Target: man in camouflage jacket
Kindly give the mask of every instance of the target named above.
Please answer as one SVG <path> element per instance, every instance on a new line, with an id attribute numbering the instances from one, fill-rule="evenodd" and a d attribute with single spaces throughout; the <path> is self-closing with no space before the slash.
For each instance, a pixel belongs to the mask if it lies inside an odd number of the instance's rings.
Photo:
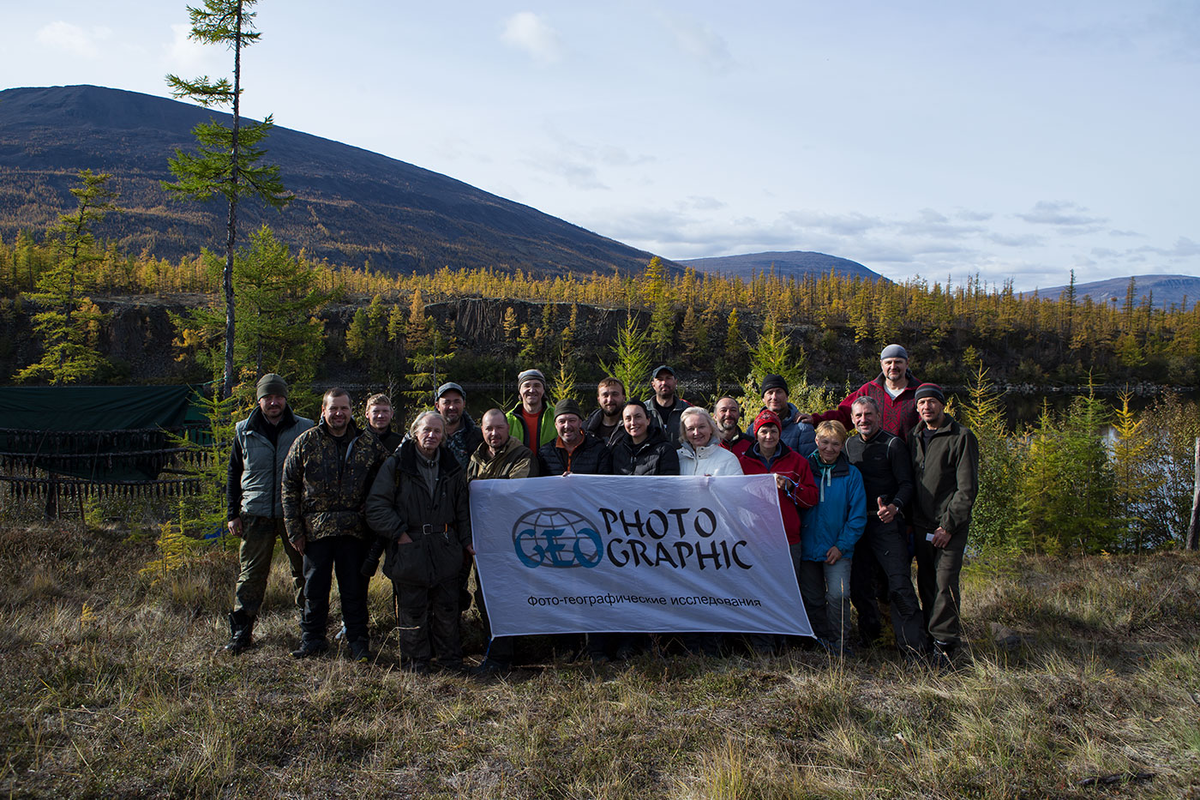
<path id="1" fill-rule="evenodd" d="M 344 624 L 352 655 L 357 660 L 369 660 L 367 592 L 368 578 L 359 571 L 369 549 L 368 532 L 363 511 L 365 498 L 381 465 L 388 455 L 378 438 L 367 430 L 361 430 L 353 423 L 350 397 L 344 389 L 331 389 L 323 398 L 320 424 L 297 438 L 289 453 L 283 469 L 283 497 L 284 517 L 289 540 L 303 556 L 306 585 L 306 604 L 301 624 L 302 643 L 292 654 L 297 657 L 319 655 L 328 649 L 326 634 L 332 573 L 336 571 Z"/>

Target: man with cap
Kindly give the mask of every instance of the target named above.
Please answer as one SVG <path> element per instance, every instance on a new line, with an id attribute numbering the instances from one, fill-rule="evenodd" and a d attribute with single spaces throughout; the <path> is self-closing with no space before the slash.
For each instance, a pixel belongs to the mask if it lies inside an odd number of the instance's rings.
<path id="1" fill-rule="evenodd" d="M 612 456 L 607 446 L 597 437 L 583 430 L 583 419 L 581 409 L 575 400 L 567 398 L 558 402 L 554 409 L 554 419 L 556 431 L 556 438 L 542 445 L 538 451 L 539 475 L 546 476 L 573 474 L 612 474 Z"/>
<path id="2" fill-rule="evenodd" d="M 917 587 L 928 632 L 934 647 L 934 657 L 951 664 L 961 644 L 959 579 L 973 506 L 978 490 L 978 444 L 974 434 L 945 413 L 945 394 L 939 385 L 925 382 L 915 390 L 915 402 L 920 421 L 908 434 L 915 484 L 915 497 L 912 505 L 918 570 Z"/>
<path id="3" fill-rule="evenodd" d="M 240 571 L 235 590 L 235 605 L 229 616 L 231 637 L 225 649 L 234 655 L 251 646 L 253 626 L 263 600 L 276 538 L 281 539 L 289 560 L 297 607 L 304 608 L 304 577 L 303 558 L 289 542 L 285 530 L 281 486 L 282 469 L 289 449 L 297 437 L 314 425 L 312 420 L 294 415 L 287 403 L 288 385 L 282 376 L 271 372 L 259 379 L 256 390 L 257 406 L 247 418 L 237 423 L 227 476 L 228 530 L 241 540 L 239 551 Z"/>
<path id="4" fill-rule="evenodd" d="M 535 453 L 541 445 L 554 440 L 557 435 L 553 414 L 546 404 L 546 379 L 540 370 L 531 368 L 521 372 L 518 377 L 518 393 L 521 401 L 505 416 L 509 420 L 510 434 Z"/>
<path id="5" fill-rule="evenodd" d="M 740 424 L 742 413 L 738 400 L 730 396 L 726 395 L 719 398 L 714 405 L 713 416 L 721 442 L 722 447 L 732 452 L 736 456 L 741 456 L 754 445 L 755 439 L 741 430 Z"/>
<path id="6" fill-rule="evenodd" d="M 463 469 L 468 467 L 471 456 L 483 441 L 482 433 L 466 410 L 465 392 L 459 384 L 447 381 L 438 388 L 435 397 L 435 409 L 445 418 L 445 434 L 443 445 L 451 451 Z"/>
<path id="7" fill-rule="evenodd" d="M 684 409 L 691 404 L 676 395 L 677 380 L 673 369 L 664 363 L 652 371 L 651 380 L 654 396 L 643 402 L 652 424 L 660 429 L 674 448 L 680 447 L 680 417 Z"/>
<path id="8" fill-rule="evenodd" d="M 762 401 L 765 408 L 778 416 L 783 426 L 780 432 L 780 441 L 806 458 L 816 451 L 815 429 L 813 424 L 797 419 L 798 409 L 788 401 L 789 387 L 782 375 L 766 374 L 761 383 Z M 756 436 L 753 422 L 746 432 L 751 437 Z"/>
<path id="9" fill-rule="evenodd" d="M 919 383 L 909 369 L 909 357 L 904 347 L 898 344 L 890 344 L 882 350 L 880 356 L 881 374 L 873 380 L 864 384 L 839 404 L 837 408 L 822 413 L 802 414 L 798 418 L 814 426 L 825 420 L 838 420 L 848 429 L 852 427 L 852 403 L 858 397 L 869 396 L 875 399 L 879 409 L 879 422 L 881 428 L 907 441 L 908 434 L 917 423 L 915 391 Z"/>
<path id="10" fill-rule="evenodd" d="M 394 452 L 404 439 L 403 435 L 392 428 L 391 423 L 394 417 L 394 411 L 391 400 L 387 395 L 381 393 L 370 396 L 365 404 L 365 416 L 369 431 L 375 435 L 388 453 Z"/>

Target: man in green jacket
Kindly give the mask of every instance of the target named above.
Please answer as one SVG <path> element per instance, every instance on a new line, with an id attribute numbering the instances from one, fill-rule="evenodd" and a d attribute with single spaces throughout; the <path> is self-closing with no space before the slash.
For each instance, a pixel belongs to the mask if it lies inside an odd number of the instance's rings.
<path id="1" fill-rule="evenodd" d="M 344 389 L 333 388 L 324 395 L 319 426 L 302 433 L 291 448 L 283 469 L 282 492 L 285 521 L 290 542 L 303 556 L 306 584 L 305 609 L 301 624 L 302 642 L 292 655 L 298 658 L 320 655 L 328 649 L 326 634 L 332 578 L 336 570 L 343 619 L 353 659 L 360 661 L 369 660 L 367 578 L 359 571 L 369 549 L 369 534 L 364 513 L 364 502 L 378 470 L 388 454 L 376 435 L 354 424 L 350 396 Z"/>
<path id="2" fill-rule="evenodd" d="M 978 445 L 974 434 L 946 414 L 944 392 L 938 384 L 924 383 L 915 392 L 919 421 L 909 434 L 916 494 L 913 503 L 913 519 L 918 575 L 917 586 L 928 632 L 933 644 L 935 658 L 950 664 L 961 645 L 959 578 L 967 539 L 972 507 L 978 492 Z"/>

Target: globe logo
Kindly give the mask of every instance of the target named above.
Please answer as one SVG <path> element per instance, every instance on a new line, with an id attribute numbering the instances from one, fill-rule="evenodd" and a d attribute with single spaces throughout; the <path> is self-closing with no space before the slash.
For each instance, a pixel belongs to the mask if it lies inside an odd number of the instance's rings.
<path id="1" fill-rule="evenodd" d="M 530 568 L 545 566 L 555 568 L 595 567 L 602 561 L 604 553 L 603 541 L 594 524 L 576 511 L 563 508 L 544 508 L 530 511 L 520 517 L 513 528 L 513 540 L 516 553 L 522 564 Z"/>

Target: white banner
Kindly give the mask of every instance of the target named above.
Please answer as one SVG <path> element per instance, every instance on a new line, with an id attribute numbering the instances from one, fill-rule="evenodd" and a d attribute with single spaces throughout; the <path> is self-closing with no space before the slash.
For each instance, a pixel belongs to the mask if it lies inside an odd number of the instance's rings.
<path id="1" fill-rule="evenodd" d="M 473 481 L 470 485 L 471 518 L 478 573 L 492 629 L 495 636 L 574 632 L 698 632 L 715 631 L 812 635 L 795 579 L 773 476 L 683 477 L 571 475 L 528 479 Z"/>

